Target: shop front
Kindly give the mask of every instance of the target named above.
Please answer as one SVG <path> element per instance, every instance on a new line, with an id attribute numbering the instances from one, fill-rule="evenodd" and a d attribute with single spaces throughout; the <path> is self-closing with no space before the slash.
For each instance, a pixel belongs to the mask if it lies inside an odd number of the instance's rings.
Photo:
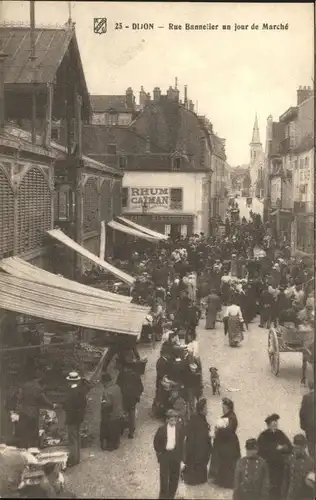
<path id="1" fill-rule="evenodd" d="M 194 216 L 189 214 L 162 214 L 164 215 L 156 214 L 125 214 L 125 217 L 138 224 L 149 228 L 167 236 L 171 235 L 173 239 L 179 238 L 180 236 L 184 237 L 193 235 L 194 227 Z"/>

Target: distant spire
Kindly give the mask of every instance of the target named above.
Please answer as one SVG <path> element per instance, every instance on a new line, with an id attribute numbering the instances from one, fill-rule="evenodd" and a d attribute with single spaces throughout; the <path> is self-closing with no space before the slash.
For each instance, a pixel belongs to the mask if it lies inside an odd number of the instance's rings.
<path id="1" fill-rule="evenodd" d="M 175 89 L 177 89 L 178 83 L 178 79 L 176 76 L 175 81 Z"/>
<path id="2" fill-rule="evenodd" d="M 261 144 L 260 139 L 259 129 L 258 122 L 257 114 L 256 112 L 255 119 L 251 143 L 254 144 Z"/>
<path id="3" fill-rule="evenodd" d="M 68 25 L 71 25 L 72 23 L 72 6 L 70 1 L 68 1 Z"/>

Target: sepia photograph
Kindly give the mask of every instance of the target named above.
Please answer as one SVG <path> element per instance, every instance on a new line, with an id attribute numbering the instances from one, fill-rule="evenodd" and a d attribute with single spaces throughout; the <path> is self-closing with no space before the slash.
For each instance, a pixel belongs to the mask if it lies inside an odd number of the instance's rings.
<path id="1" fill-rule="evenodd" d="M 0 0 L 0 498 L 56 498 L 250 500 L 311 500 L 315 498 L 314 341 L 315 288 L 314 213 L 315 5 L 311 2 L 183 2 Z"/>

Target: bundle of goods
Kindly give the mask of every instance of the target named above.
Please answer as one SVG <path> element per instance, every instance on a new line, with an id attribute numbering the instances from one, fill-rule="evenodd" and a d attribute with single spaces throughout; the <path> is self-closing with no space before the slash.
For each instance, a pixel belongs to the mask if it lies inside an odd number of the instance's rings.
<path id="1" fill-rule="evenodd" d="M 91 345 L 87 343 L 81 343 L 77 348 L 77 352 L 79 353 L 80 351 L 80 355 L 81 359 L 85 366 L 94 367 L 99 361 L 103 353 L 104 349 Z"/>
<path id="2" fill-rule="evenodd" d="M 54 446 L 58 445 L 63 441 L 63 437 L 58 426 L 58 419 L 55 411 L 43 409 L 40 412 L 40 427 L 39 431 L 40 443 L 40 448 L 46 448 L 50 446 Z"/>

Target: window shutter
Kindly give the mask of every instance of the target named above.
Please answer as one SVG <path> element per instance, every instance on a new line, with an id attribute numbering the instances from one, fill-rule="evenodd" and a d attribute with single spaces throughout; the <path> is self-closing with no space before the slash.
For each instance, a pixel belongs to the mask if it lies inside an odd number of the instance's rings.
<path id="1" fill-rule="evenodd" d="M 44 175 L 40 170 L 33 168 L 27 172 L 20 185 L 18 195 L 18 254 L 36 249 L 42 246 L 45 232 L 51 229 L 52 203 L 52 195 Z"/>

